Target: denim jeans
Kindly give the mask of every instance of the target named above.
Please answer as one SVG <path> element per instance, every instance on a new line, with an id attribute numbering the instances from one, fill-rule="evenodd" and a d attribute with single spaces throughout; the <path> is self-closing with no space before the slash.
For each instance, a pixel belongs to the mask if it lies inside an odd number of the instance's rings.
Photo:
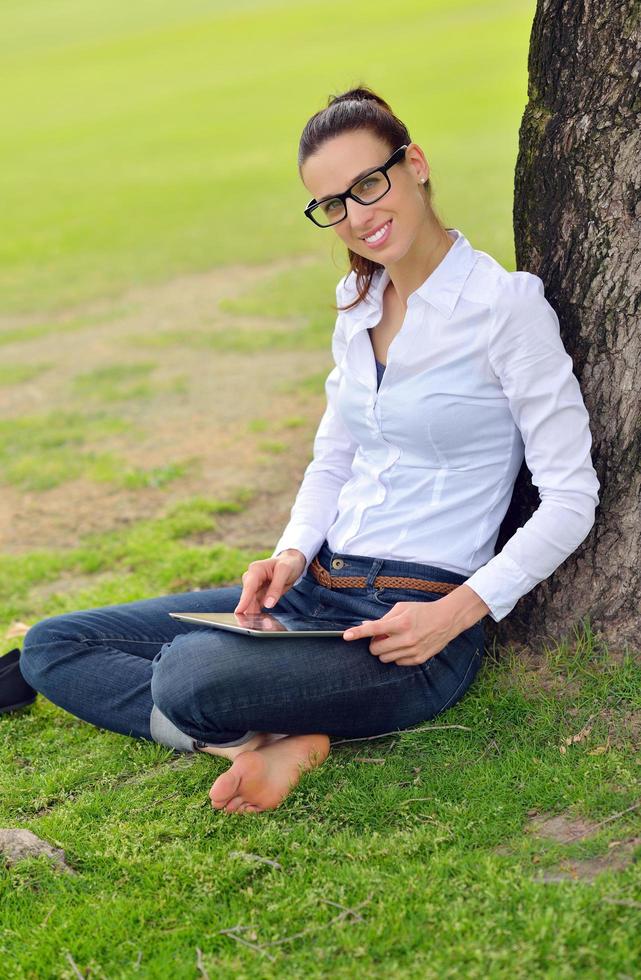
<path id="1" fill-rule="evenodd" d="M 432 718 L 460 700 L 470 686 L 483 660 L 485 641 L 482 620 L 456 637 L 439 654 L 414 667 L 382 662 L 369 651 L 370 637 L 348 642 L 339 637 L 261 638 L 176 621 L 167 614 L 171 611 L 232 612 L 243 590 L 239 584 L 59 615 L 37 622 L 26 636 L 20 664 L 24 679 L 51 701 L 80 718 L 102 728 L 192 752 L 202 745 L 242 744 L 256 731 L 284 734 L 322 733 L 349 738 L 361 738 L 411 727 Z M 354 575 L 367 579 L 364 588 L 328 588 L 317 583 L 310 570 L 280 598 L 272 611 L 336 620 L 348 626 L 383 616 L 399 601 L 436 602 L 442 595 L 415 589 L 373 588 L 377 575 L 401 576 L 461 584 L 466 578 L 435 566 L 331 552 L 325 541 L 317 557 L 334 580 Z"/>

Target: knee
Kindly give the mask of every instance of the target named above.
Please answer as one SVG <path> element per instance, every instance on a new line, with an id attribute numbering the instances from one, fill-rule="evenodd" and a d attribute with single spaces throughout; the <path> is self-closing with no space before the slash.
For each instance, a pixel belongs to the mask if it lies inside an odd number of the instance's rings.
<path id="1" fill-rule="evenodd" d="M 154 704 L 178 727 L 188 719 L 194 703 L 198 697 L 199 680 L 198 672 L 195 668 L 194 634 L 190 633 L 178 636 L 163 646 L 152 662 L 151 694 Z"/>
<path id="2" fill-rule="evenodd" d="M 73 619 L 70 613 L 41 620 L 29 629 L 25 637 L 19 663 L 21 672 L 25 680 L 36 690 L 42 691 L 46 678 L 63 650 L 67 649 L 74 636 Z"/>
<path id="3" fill-rule="evenodd" d="M 213 705 L 222 705 L 228 700 L 230 693 L 228 679 L 231 660 L 235 659 L 227 644 L 212 632 L 195 631 L 180 635 L 162 647 L 152 663 L 151 695 L 154 703 L 179 729 L 205 724 L 205 710 Z"/>

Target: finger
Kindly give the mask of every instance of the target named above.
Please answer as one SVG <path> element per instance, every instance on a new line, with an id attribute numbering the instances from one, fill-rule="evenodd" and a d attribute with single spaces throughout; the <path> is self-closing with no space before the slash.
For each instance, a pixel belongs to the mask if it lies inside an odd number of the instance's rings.
<path id="1" fill-rule="evenodd" d="M 245 609 L 239 612 L 235 611 L 237 616 L 240 618 L 244 616 L 253 616 L 261 613 L 261 602 L 255 595 L 250 597 L 247 604 L 245 605 Z"/>
<path id="2" fill-rule="evenodd" d="M 246 612 L 249 605 L 254 595 L 254 589 L 250 587 L 247 583 L 244 583 L 242 591 L 239 600 L 233 611 L 238 614 Z"/>
<path id="3" fill-rule="evenodd" d="M 400 628 L 395 618 L 388 618 L 385 616 L 377 620 L 371 621 L 364 621 L 361 625 L 349 628 L 343 635 L 343 639 L 348 640 L 356 639 L 369 636 L 375 636 L 381 634 L 388 634 L 398 632 Z"/>
<path id="4" fill-rule="evenodd" d="M 407 660 L 412 658 L 407 657 L 407 655 L 403 656 L 401 650 L 395 650 L 380 656 L 379 658 L 380 662 L 387 663 L 398 663 L 402 660 Z"/>
<path id="5" fill-rule="evenodd" d="M 250 597 L 244 589 L 236 606 L 233 611 L 236 614 L 241 614 L 246 612 L 250 601 Z"/>
<path id="6" fill-rule="evenodd" d="M 370 641 L 369 652 L 373 654 L 376 657 L 381 656 L 377 647 L 373 645 L 378 638 Z M 386 636 L 382 638 L 388 641 L 389 637 Z"/>
<path id="7" fill-rule="evenodd" d="M 256 613 L 261 613 L 263 609 L 266 592 L 269 582 L 260 585 L 262 586 L 256 590 L 253 599 L 252 611 Z"/>
<path id="8" fill-rule="evenodd" d="M 276 563 L 271 581 L 266 588 L 267 595 L 262 604 L 265 608 L 271 608 L 277 603 L 281 596 L 286 590 L 288 582 L 291 572 L 291 568 L 284 563 Z"/>
<path id="9" fill-rule="evenodd" d="M 374 655 L 378 656 L 383 660 L 392 653 L 407 656 L 414 645 L 412 641 L 408 639 L 402 634 L 397 634 L 390 637 L 376 637 L 371 640 L 370 645 L 370 650 Z"/>
<path id="10" fill-rule="evenodd" d="M 247 613 L 256 613 L 260 611 L 254 592 L 244 591 L 236 607 L 233 611 L 239 615 Z"/>
<path id="11" fill-rule="evenodd" d="M 243 588 L 237 605 L 233 611 L 236 613 L 251 611 L 257 613 L 258 609 L 253 608 L 249 610 L 252 601 L 256 599 L 256 595 L 259 590 L 259 586 L 262 585 L 262 576 L 257 571 L 249 570 L 243 574 Z"/>

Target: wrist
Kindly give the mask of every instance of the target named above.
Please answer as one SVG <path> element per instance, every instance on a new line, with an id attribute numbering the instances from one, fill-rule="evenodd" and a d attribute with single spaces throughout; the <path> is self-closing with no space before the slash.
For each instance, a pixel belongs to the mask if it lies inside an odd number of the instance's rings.
<path id="1" fill-rule="evenodd" d="M 461 633 L 477 623 L 490 612 L 489 607 L 481 597 L 469 586 L 462 584 L 442 599 L 450 607 L 455 625 Z"/>
<path id="2" fill-rule="evenodd" d="M 293 548 L 289 548 L 279 552 L 277 556 L 274 557 L 278 558 L 284 556 L 293 557 L 297 558 L 302 561 L 303 565 L 307 563 L 307 559 L 303 552 L 298 549 Z"/>

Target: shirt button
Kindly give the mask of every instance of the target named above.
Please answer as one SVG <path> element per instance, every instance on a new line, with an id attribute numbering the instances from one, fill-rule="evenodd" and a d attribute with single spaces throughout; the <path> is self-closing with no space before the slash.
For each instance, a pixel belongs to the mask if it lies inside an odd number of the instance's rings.
<path id="1" fill-rule="evenodd" d="M 342 559 L 336 558 L 332 560 L 331 564 L 332 568 L 336 569 L 340 569 L 344 567 L 344 562 Z"/>

